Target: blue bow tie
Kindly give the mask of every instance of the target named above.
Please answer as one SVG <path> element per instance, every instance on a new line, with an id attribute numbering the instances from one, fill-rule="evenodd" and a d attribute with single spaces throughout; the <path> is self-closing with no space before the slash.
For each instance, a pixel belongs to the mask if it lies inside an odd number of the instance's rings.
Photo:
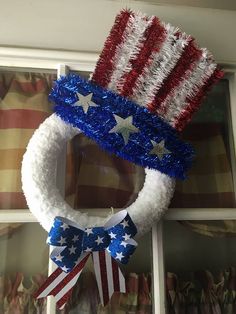
<path id="1" fill-rule="evenodd" d="M 97 251 L 107 250 L 112 257 L 117 261 L 123 264 L 126 264 L 136 248 L 137 244 L 133 237 L 136 235 L 137 231 L 136 227 L 126 210 L 122 210 L 116 214 L 106 223 L 104 227 L 93 227 L 84 229 L 77 224 L 65 218 L 59 217 L 55 218 L 53 226 L 50 231 L 48 236 L 47 243 L 56 247 L 53 251 L 50 257 L 63 271 L 70 272 L 78 262 L 79 259 L 87 254 Z"/>

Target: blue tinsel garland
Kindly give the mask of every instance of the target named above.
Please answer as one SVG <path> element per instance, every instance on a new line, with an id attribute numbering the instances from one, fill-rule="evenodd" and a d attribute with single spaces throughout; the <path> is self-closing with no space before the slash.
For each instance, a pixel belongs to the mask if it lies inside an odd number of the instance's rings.
<path id="1" fill-rule="evenodd" d="M 140 106 L 126 98 L 119 95 L 109 90 L 99 87 L 75 74 L 71 74 L 57 80 L 49 98 L 56 104 L 55 109 L 56 114 L 61 117 L 64 121 L 82 130 L 83 133 L 97 142 L 102 148 L 123 158 L 142 166 L 158 170 L 172 177 L 183 179 L 185 178 L 185 172 L 190 168 L 193 155 L 193 150 L 190 144 L 185 143 L 179 139 L 176 130 L 156 115 L 151 113 L 144 107 Z M 133 116 L 133 125 L 139 129 L 139 132 L 130 134 L 128 143 L 125 145 L 123 137 L 118 133 L 108 133 L 116 124 L 114 114 L 124 118 Z M 84 95 L 92 94 L 92 101 L 99 106 L 94 107 L 90 106 L 86 114 L 81 106 L 74 105 L 78 100 L 77 93 Z M 157 155 L 149 154 L 153 147 L 151 140 L 157 143 L 165 140 L 165 146 L 171 153 L 165 155 L 160 160 Z"/>

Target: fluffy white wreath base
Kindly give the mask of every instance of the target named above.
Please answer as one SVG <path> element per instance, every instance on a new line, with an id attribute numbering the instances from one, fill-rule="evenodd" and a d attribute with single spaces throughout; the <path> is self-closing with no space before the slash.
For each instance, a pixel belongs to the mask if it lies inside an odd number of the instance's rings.
<path id="1" fill-rule="evenodd" d="M 83 227 L 102 225 L 110 218 L 110 216 L 105 219 L 100 217 L 92 217 L 71 208 L 64 200 L 56 186 L 56 167 L 59 156 L 67 142 L 81 131 L 62 121 L 56 114 L 53 114 L 45 120 L 35 132 L 30 140 L 22 162 L 22 186 L 27 202 L 29 208 L 46 231 L 49 231 L 56 216 L 61 216 L 76 222 Z M 174 191 L 175 184 L 175 180 L 166 175 L 155 170 L 145 169 L 146 175 L 144 185 L 135 202 L 126 209 L 134 222 L 138 230 L 138 236 L 150 230 L 153 223 L 159 219 L 168 207 Z"/>

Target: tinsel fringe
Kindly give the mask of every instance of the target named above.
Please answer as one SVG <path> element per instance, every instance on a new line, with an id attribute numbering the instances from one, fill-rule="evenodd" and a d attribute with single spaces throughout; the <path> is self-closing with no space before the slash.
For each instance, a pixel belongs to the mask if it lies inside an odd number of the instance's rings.
<path id="1" fill-rule="evenodd" d="M 108 86 L 109 89 L 119 92 L 122 88 L 122 84 L 120 80 L 123 75 L 128 72 L 132 69 L 132 61 L 136 58 L 144 44 L 145 39 L 144 34 L 146 30 L 150 25 L 152 23 L 152 19 L 146 19 L 143 14 L 136 14 L 135 16 L 131 16 L 127 24 L 127 26 L 123 36 L 123 40 L 117 48 L 117 50 L 113 60 L 113 64 L 114 70 L 109 83 Z"/>
<path id="2" fill-rule="evenodd" d="M 146 39 L 145 44 L 140 51 L 139 55 L 137 55 L 136 59 L 132 61 L 132 69 L 129 73 L 125 74 L 123 78 L 122 77 L 123 82 L 123 86 L 122 91 L 119 92 L 126 97 L 130 97 L 133 93 L 133 89 L 138 78 L 142 73 L 145 67 L 149 65 L 149 59 L 152 53 L 159 50 L 161 45 L 164 41 L 166 36 L 165 30 L 162 26 L 159 20 L 155 17 L 154 17 L 151 25 L 146 31 L 145 35 L 144 35 Z"/>
<path id="3" fill-rule="evenodd" d="M 166 38 L 159 52 L 155 52 L 150 56 L 149 66 L 145 68 L 142 74 L 138 79 L 136 83 L 132 98 L 135 101 L 141 104 L 146 106 L 152 102 L 156 94 L 161 87 L 164 80 L 171 72 L 174 67 L 181 56 L 182 52 L 184 48 L 188 42 L 189 38 L 185 33 L 181 34 L 177 41 L 176 31 L 177 33 L 178 29 L 168 24 L 165 27 L 167 34 Z"/>
<path id="4" fill-rule="evenodd" d="M 118 46 L 124 39 L 123 35 L 125 31 L 126 27 L 131 15 L 135 15 L 129 10 L 122 10 L 117 16 L 115 20 L 114 24 L 106 41 L 102 52 L 97 63 L 95 70 L 92 77 L 92 81 L 96 82 L 98 84 L 103 87 L 107 87 L 109 81 L 112 74 L 113 68 L 114 70 L 113 61 L 116 50 Z"/>

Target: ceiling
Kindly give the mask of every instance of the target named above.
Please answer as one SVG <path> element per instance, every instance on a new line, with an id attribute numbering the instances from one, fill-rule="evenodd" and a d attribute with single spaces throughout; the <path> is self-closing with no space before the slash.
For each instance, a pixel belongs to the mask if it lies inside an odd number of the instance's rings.
<path id="1" fill-rule="evenodd" d="M 210 8 L 226 10 L 236 10 L 236 1 L 234 0 L 134 0 L 137 1 L 156 4 L 173 5 L 180 5 L 197 7 L 206 8 Z"/>

